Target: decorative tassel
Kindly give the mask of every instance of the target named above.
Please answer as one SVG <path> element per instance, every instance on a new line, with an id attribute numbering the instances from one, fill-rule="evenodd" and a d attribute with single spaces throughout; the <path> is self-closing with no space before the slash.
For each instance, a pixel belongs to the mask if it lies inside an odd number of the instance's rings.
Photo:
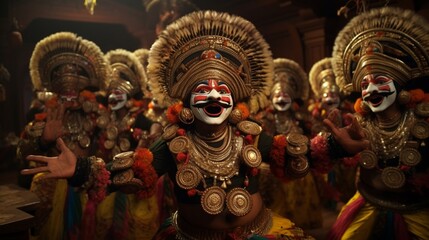
<path id="1" fill-rule="evenodd" d="M 359 196 L 356 200 L 347 205 L 338 218 L 331 229 L 331 230 L 328 234 L 328 235 L 327 239 L 334 240 L 340 240 L 347 229 L 350 224 L 354 219 L 359 210 L 362 208 L 365 203 L 365 201 L 363 197 Z"/>
<path id="2" fill-rule="evenodd" d="M 73 188 L 69 187 L 68 186 L 67 193 L 67 201 L 64 213 L 65 212 L 66 214 L 64 218 L 65 226 L 65 231 L 69 240 L 77 240 L 79 235 L 79 228 L 82 218 L 82 211 L 80 198 L 74 190 Z"/>
<path id="3" fill-rule="evenodd" d="M 129 224 L 130 218 L 128 210 L 127 195 L 121 192 L 117 192 L 115 196 L 115 200 L 113 217 L 112 228 L 112 235 L 114 239 L 126 239 L 129 234 Z"/>

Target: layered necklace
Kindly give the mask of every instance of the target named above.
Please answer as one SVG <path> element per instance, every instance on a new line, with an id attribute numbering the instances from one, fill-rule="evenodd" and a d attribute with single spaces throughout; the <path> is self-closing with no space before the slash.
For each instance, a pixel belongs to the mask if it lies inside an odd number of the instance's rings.
<path id="1" fill-rule="evenodd" d="M 405 170 L 417 165 L 421 161 L 421 156 L 417 149 L 408 144 L 407 144 L 410 138 L 411 132 L 415 125 L 416 120 L 413 111 L 407 111 L 397 120 L 395 125 L 389 124 L 389 128 L 385 129 L 374 121 L 366 121 L 366 132 L 371 144 L 371 150 L 365 150 L 360 153 L 360 164 L 363 168 L 370 169 L 376 168 L 381 170 L 382 182 L 388 187 L 394 189 L 400 188 L 404 186 L 406 181 Z"/>
<path id="2" fill-rule="evenodd" d="M 215 136 L 209 139 L 202 136 L 194 132 L 187 133 L 187 136 L 175 136 L 169 143 L 169 148 L 172 153 L 177 155 L 186 152 L 188 157 L 185 162 L 178 163 L 178 170 L 176 174 L 176 183 L 183 189 L 188 190 L 196 190 L 201 196 L 201 206 L 207 213 L 213 215 L 221 213 L 226 207 L 231 213 L 237 216 L 242 216 L 247 214 L 252 207 L 252 201 L 251 196 L 246 189 L 248 182 L 248 178 L 246 174 L 243 186 L 233 188 L 226 192 L 226 189 L 232 184 L 231 180 L 234 176 L 238 176 L 241 163 L 243 163 L 249 167 L 256 167 L 260 165 L 261 161 L 261 155 L 258 149 L 252 145 L 245 145 L 243 137 L 236 134 L 232 127 L 228 126 L 224 131 L 220 132 Z M 243 121 L 242 128 L 254 128 L 253 123 Z M 202 184 L 204 190 L 200 191 L 195 189 Z M 212 179 L 212 184 L 206 184 L 208 179 Z"/>

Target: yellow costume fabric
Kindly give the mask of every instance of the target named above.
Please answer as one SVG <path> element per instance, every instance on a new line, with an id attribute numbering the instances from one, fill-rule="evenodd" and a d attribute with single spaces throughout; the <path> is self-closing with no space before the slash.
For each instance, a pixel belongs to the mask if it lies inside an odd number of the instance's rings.
<path id="1" fill-rule="evenodd" d="M 359 211 L 355 218 L 348 227 L 341 239 L 344 240 L 365 240 L 370 238 L 373 228 L 377 222 L 377 218 L 381 212 L 381 210 L 370 203 L 366 202 L 363 206 Z M 429 239 L 429 209 L 423 209 L 421 210 L 407 214 L 402 214 L 402 218 L 403 217 L 409 232 L 410 232 L 414 235 L 420 239 Z M 342 214 L 347 207 L 359 198 L 362 198 L 358 191 L 342 209 L 339 216 Z"/>
<path id="2" fill-rule="evenodd" d="M 158 207 L 155 195 L 146 199 L 140 200 L 137 198 L 135 194 L 126 194 L 115 192 L 106 197 L 99 205 L 97 209 L 97 218 L 96 239 L 106 239 L 110 236 L 115 235 L 112 231 L 113 223 L 115 208 L 115 199 L 123 196 L 118 196 L 118 194 L 122 194 L 125 198 L 124 207 L 125 211 L 122 213 L 127 215 L 123 220 L 128 222 L 118 221 L 122 228 L 117 230 L 121 233 L 121 239 L 143 239 L 141 240 L 151 239 L 156 232 L 159 226 L 158 221 Z"/>

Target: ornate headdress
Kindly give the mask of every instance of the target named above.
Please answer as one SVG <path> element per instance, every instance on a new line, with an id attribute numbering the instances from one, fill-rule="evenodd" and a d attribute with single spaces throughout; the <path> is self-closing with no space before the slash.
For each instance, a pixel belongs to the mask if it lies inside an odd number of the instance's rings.
<path id="1" fill-rule="evenodd" d="M 309 73 L 309 82 L 313 92 L 316 98 L 320 99 L 322 97 L 323 93 L 331 91 L 335 91 L 339 92 L 339 88 L 336 83 L 335 75 L 332 68 L 332 58 L 325 58 L 316 62 L 312 67 Z"/>
<path id="2" fill-rule="evenodd" d="M 274 84 L 271 91 L 272 92 L 280 88 L 286 91 L 290 95 L 292 99 L 300 99 L 304 100 L 308 99 L 309 95 L 309 85 L 306 73 L 304 71 L 297 62 L 289 59 L 283 58 L 274 59 Z"/>
<path id="3" fill-rule="evenodd" d="M 50 35 L 38 42 L 31 57 L 29 68 L 34 90 L 39 91 L 50 91 L 56 93 L 64 92 L 69 90 L 73 90 L 78 92 L 86 88 L 92 87 L 95 90 L 103 89 L 108 70 L 104 55 L 98 46 L 92 42 L 82 38 L 71 32 L 61 32 Z"/>
<path id="4" fill-rule="evenodd" d="M 177 99 L 184 101 L 188 98 L 192 89 L 197 82 L 210 78 L 219 79 L 227 83 L 232 92 L 234 98 L 236 102 L 249 100 L 249 104 L 252 112 L 256 112 L 260 108 L 266 106 L 268 102 L 266 97 L 270 90 L 273 69 L 271 53 L 268 45 L 252 23 L 240 17 L 212 11 L 198 11 L 184 16 L 168 26 L 160 35 L 158 39 L 152 46 L 150 51 L 148 71 L 152 92 L 157 99 L 162 102 Z"/>
<path id="5" fill-rule="evenodd" d="M 149 49 L 141 48 L 136 50 L 133 53 L 136 55 L 140 62 L 143 66 L 145 70 L 147 70 L 149 54 Z"/>
<path id="6" fill-rule="evenodd" d="M 108 52 L 105 56 L 108 63 L 111 69 L 111 73 L 108 79 L 108 90 L 116 89 L 120 89 L 132 97 L 136 94 L 141 92 L 146 95 L 147 88 L 146 90 L 147 79 L 146 72 L 143 66 L 135 54 L 127 50 L 121 49 L 116 49 Z"/>
<path id="7" fill-rule="evenodd" d="M 379 69 L 383 72 L 388 72 L 397 84 L 404 86 L 411 79 L 429 75 L 429 58 L 428 54 L 429 46 L 429 24 L 423 18 L 412 11 L 398 8 L 384 7 L 366 12 L 359 15 L 354 18 L 341 30 L 336 39 L 333 51 L 333 67 L 337 80 L 337 84 L 344 93 L 349 93 L 352 91 L 360 91 L 360 84 L 362 79 L 367 73 L 376 71 Z"/>

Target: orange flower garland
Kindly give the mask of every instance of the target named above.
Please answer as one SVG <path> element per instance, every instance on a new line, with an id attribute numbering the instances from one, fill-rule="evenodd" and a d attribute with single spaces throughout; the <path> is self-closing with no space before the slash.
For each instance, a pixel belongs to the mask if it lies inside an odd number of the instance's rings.
<path id="1" fill-rule="evenodd" d="M 147 198 L 155 194 L 155 188 L 158 177 L 156 172 L 153 166 L 152 167 L 153 156 L 152 152 L 146 148 L 137 148 L 134 154 L 134 163 L 132 169 L 136 177 L 142 181 L 142 189 L 136 193 L 138 198 L 143 199 Z"/>
<path id="2" fill-rule="evenodd" d="M 272 150 L 271 148 L 270 155 L 271 161 L 270 166 L 271 172 L 277 177 L 283 180 L 287 180 L 285 173 L 285 154 L 287 143 L 286 136 L 282 135 L 275 135 L 273 139 Z"/>
<path id="3" fill-rule="evenodd" d="M 168 107 L 166 114 L 166 117 L 169 122 L 173 124 L 179 122 L 179 116 L 181 109 L 182 111 L 183 105 L 180 101 L 180 103 L 176 103 Z"/>

